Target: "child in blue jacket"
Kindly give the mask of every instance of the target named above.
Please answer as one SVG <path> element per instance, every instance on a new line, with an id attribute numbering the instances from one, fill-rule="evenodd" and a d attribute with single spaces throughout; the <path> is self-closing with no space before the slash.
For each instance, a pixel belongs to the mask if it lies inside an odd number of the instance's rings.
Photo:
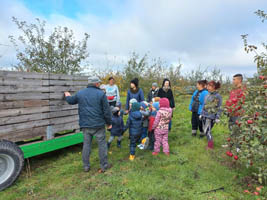
<path id="1" fill-rule="evenodd" d="M 203 128 L 201 120 L 200 121 L 199 117 L 202 111 L 204 104 L 205 97 L 208 93 L 207 88 L 206 90 L 207 81 L 205 80 L 199 80 L 196 85 L 197 89 L 193 94 L 191 100 L 189 107 L 189 109 L 192 113 L 191 121 L 192 127 L 192 136 L 196 136 L 197 135 L 197 131 L 199 128 L 200 133 L 200 137 L 204 137 L 205 135 L 203 131 Z"/>
<path id="2" fill-rule="evenodd" d="M 129 128 L 130 144 L 130 156 L 129 158 L 132 162 L 135 158 L 135 153 L 136 145 L 139 140 L 141 136 L 142 130 L 142 115 L 140 111 L 140 103 L 136 102 L 132 104 L 128 119 L 126 124 L 125 131 Z"/>
<path id="3" fill-rule="evenodd" d="M 115 137 L 118 137 L 117 142 L 117 147 L 120 148 L 121 148 L 121 141 L 123 137 L 123 133 L 125 128 L 124 127 L 124 123 L 122 117 L 120 115 L 120 111 L 118 107 L 113 107 L 111 108 L 112 114 L 112 128 L 110 129 L 111 135 L 108 141 L 107 146 L 108 144 L 108 149 L 110 148 L 111 144 Z"/>

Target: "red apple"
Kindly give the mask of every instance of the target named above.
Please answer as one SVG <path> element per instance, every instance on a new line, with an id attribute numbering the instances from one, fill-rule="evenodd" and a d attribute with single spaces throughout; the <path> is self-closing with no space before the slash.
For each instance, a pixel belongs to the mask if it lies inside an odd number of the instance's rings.
<path id="1" fill-rule="evenodd" d="M 251 193 L 247 190 L 244 190 L 244 193 Z"/>
<path id="2" fill-rule="evenodd" d="M 238 160 L 238 156 L 236 154 L 234 157 L 235 160 Z"/>
<path id="3" fill-rule="evenodd" d="M 230 142 L 231 140 L 230 136 L 228 139 L 227 137 L 227 141 Z"/>
<path id="4" fill-rule="evenodd" d="M 266 79 L 265 78 L 265 76 L 262 76 L 262 75 L 258 77 L 262 80 Z"/>
<path id="5" fill-rule="evenodd" d="M 232 157 L 234 155 L 230 152 L 229 151 L 229 156 Z"/>
<path id="6" fill-rule="evenodd" d="M 251 120 L 247 120 L 248 125 L 249 124 L 253 124 L 253 121 Z"/>
<path id="7" fill-rule="evenodd" d="M 258 196 L 259 194 L 259 192 L 254 192 L 254 195 Z"/>

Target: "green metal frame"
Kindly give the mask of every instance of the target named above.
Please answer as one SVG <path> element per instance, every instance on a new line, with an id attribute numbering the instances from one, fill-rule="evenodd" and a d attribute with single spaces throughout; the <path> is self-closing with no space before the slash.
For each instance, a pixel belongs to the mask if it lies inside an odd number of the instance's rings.
<path id="1" fill-rule="evenodd" d="M 82 132 L 81 132 L 70 135 L 62 136 L 63 137 L 56 138 L 49 140 L 44 141 L 37 143 L 28 144 L 22 145 L 20 147 L 22 150 L 24 154 L 24 158 L 28 158 L 39 155 L 56 150 L 60 149 L 77 144 L 82 143 L 83 141 L 83 136 Z"/>

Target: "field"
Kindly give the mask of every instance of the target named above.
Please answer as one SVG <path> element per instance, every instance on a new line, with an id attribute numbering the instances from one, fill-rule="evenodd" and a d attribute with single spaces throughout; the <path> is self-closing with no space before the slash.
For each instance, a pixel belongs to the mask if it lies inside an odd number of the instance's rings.
<path id="1" fill-rule="evenodd" d="M 179 97 L 176 101 L 177 105 L 174 115 L 172 130 L 169 135 L 169 141 L 171 154 L 168 158 L 162 153 L 156 157 L 152 157 L 150 150 L 137 150 L 136 158 L 132 163 L 128 159 L 129 154 L 128 139 L 128 134 L 125 135 L 122 144 L 122 149 L 118 149 L 114 141 L 111 148 L 112 153 L 109 154 L 109 160 L 114 166 L 104 174 L 98 174 L 99 163 L 97 145 L 95 140 L 91 158 L 91 170 L 88 174 L 82 171 L 81 151 L 82 145 L 78 145 L 26 160 L 26 165 L 20 177 L 13 186 L 0 193 L 0 199 L 6 200 L 21 199 L 54 199 L 58 200 L 87 199 L 146 199 L 150 200 L 171 199 L 196 200 L 207 199 L 229 200 L 234 199 L 264 199 L 264 191 L 266 193 L 266 188 L 261 192 L 261 196 L 256 196 L 252 194 L 247 194 L 242 191 L 248 188 L 248 183 L 255 187 L 253 180 L 247 176 L 248 170 L 226 157 L 225 149 L 220 146 L 225 143 L 228 133 L 227 127 L 225 123 L 217 124 L 213 130 L 215 145 L 214 151 L 207 151 L 205 147 L 207 143 L 206 138 L 200 139 L 198 137 L 192 138 L 190 121 L 191 113 L 187 110 L 190 97 Z M 222 187 L 225 189 L 216 192 L 202 193 Z M 222 121 L 227 122 L 224 116 Z"/>

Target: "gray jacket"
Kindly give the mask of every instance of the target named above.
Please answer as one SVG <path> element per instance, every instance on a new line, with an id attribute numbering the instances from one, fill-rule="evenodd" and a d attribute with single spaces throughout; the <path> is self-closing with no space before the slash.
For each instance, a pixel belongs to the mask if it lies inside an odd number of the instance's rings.
<path id="1" fill-rule="evenodd" d="M 218 92 L 214 91 L 216 92 L 209 93 L 209 94 L 205 96 L 204 105 L 203 109 L 201 113 L 202 116 L 207 118 L 215 120 L 215 119 L 219 119 L 222 111 L 221 107 L 222 103 L 222 99 L 221 95 Z"/>

